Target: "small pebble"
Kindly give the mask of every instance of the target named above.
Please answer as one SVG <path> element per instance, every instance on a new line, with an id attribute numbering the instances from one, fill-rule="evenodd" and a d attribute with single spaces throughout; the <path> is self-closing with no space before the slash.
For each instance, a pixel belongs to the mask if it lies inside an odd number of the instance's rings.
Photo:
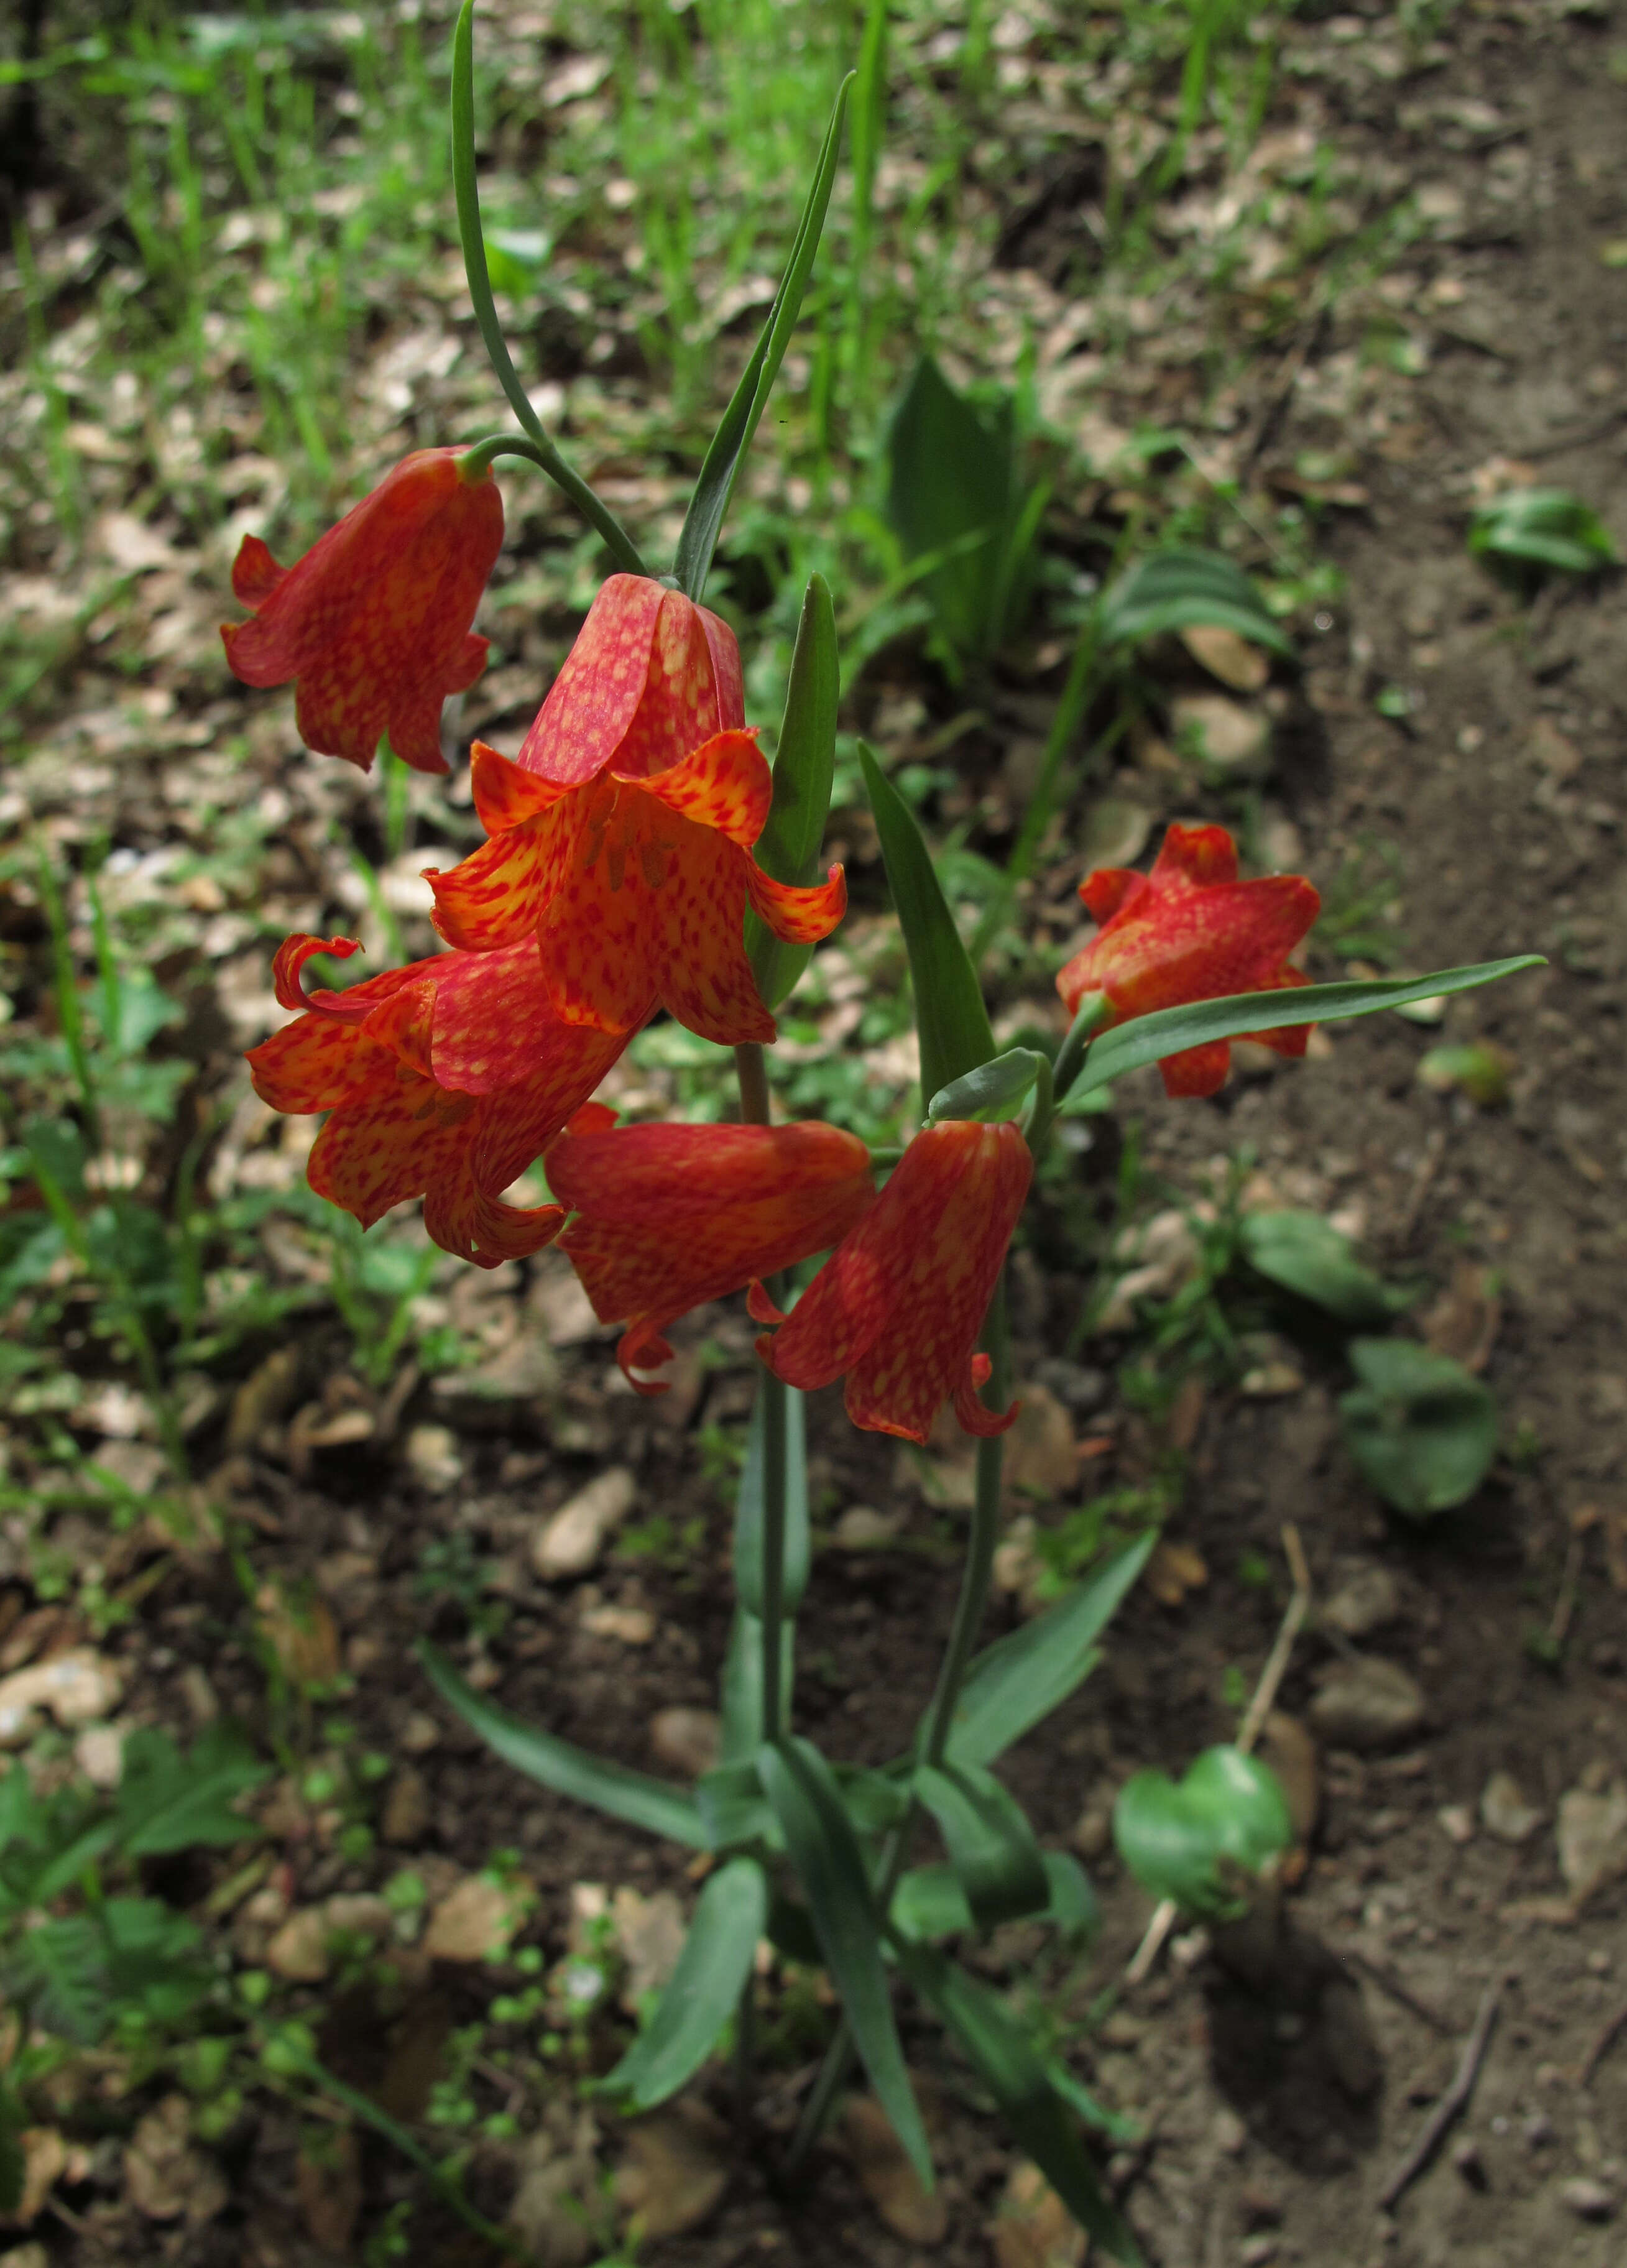
<path id="1" fill-rule="evenodd" d="M 1473 1839 L 1475 1830 L 1474 1814 L 1467 1804 L 1442 1806 L 1436 1814 L 1438 1823 L 1454 1844 L 1464 1846 Z"/>
<path id="2" fill-rule="evenodd" d="M 1267 2264 L 1275 2259 L 1278 2249 L 1277 2237 L 1262 2232 L 1245 2240 L 1240 2249 L 1239 2257 L 1243 2268 L 1267 2268 Z"/>
<path id="3" fill-rule="evenodd" d="M 1594 2223 L 1609 2221 L 1615 2213 L 1616 2201 L 1612 2193 L 1602 2183 L 1587 2176 L 1575 2176 L 1560 2183 L 1558 2194 L 1564 2205 L 1579 2219 Z"/>

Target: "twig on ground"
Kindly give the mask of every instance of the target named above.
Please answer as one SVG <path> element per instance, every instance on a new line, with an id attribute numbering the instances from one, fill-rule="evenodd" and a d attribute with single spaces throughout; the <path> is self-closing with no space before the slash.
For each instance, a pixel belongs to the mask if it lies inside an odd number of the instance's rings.
<path id="1" fill-rule="evenodd" d="M 1340 1958 L 1356 1966 L 1380 1989 L 1441 2036 L 1450 2036 L 1455 2029 L 1451 2021 L 1443 2013 L 1415 1994 L 1401 1978 L 1364 1949 L 1351 1943 L 1337 1948 Z"/>
<path id="2" fill-rule="evenodd" d="M 1417 1227 L 1425 1201 L 1439 1169 L 1446 1152 L 1447 1138 L 1445 1131 L 1438 1128 L 1429 1136 L 1424 1156 L 1417 1171 L 1397 1231 L 1397 1243 L 1403 1248 L 1410 1243 Z"/>
<path id="3" fill-rule="evenodd" d="M 1271 1709 L 1290 1660 L 1294 1642 L 1308 1612 L 1311 1598 L 1311 1578 L 1295 1524 L 1285 1523 L 1282 1531 L 1283 1546 L 1294 1587 L 1279 1629 L 1236 1737 L 1235 1747 L 1244 1755 L 1251 1751 Z M 1174 1901 L 1165 1900 L 1156 1909 L 1145 1933 L 1124 1975 L 1126 1985 L 1137 1985 L 1146 1978 L 1175 1920 L 1178 1910 Z"/>
<path id="4" fill-rule="evenodd" d="M 1386 2183 L 1379 2201 L 1382 2211 L 1391 2211 L 1408 2188 L 1430 2164 L 1448 2131 L 1463 2111 L 1471 2098 L 1496 2020 L 1505 1979 L 1497 1976 L 1486 1988 L 1452 2082 L 1417 2139 Z"/>
<path id="5" fill-rule="evenodd" d="M 1627 2003 L 1623 2003 L 1605 2022 L 1595 2036 L 1582 2060 L 1578 2075 L 1578 2085 L 1583 2088 L 1589 2085 L 1599 2065 L 1617 2040 L 1627 2029 Z"/>

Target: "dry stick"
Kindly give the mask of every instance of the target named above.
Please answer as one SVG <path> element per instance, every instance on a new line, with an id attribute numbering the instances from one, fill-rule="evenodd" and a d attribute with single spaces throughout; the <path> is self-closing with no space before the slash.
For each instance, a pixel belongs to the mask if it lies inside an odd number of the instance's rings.
<path id="1" fill-rule="evenodd" d="M 1356 1966 L 1380 1988 L 1439 2035 L 1449 2036 L 1455 2029 L 1448 2017 L 1413 1992 L 1400 1978 L 1372 1955 L 1351 1943 L 1338 1948 L 1338 1957 Z"/>
<path id="2" fill-rule="evenodd" d="M 1584 2088 L 1589 2085 L 1599 2065 L 1619 2036 L 1627 2031 L 1627 2004 L 1623 2004 L 1604 2024 L 1595 2036 L 1584 2057 L 1578 2076 L 1578 2085 Z"/>
<path id="3" fill-rule="evenodd" d="M 1263 1668 L 1234 1743 L 1240 1752 L 1247 1755 L 1256 1742 L 1289 1663 L 1295 1640 L 1309 1610 L 1312 1581 L 1295 1524 L 1285 1523 L 1282 1531 L 1282 1543 L 1294 1587 L 1274 1645 Z M 1125 1973 L 1124 1984 L 1133 1987 L 1145 1980 L 1174 1925 L 1178 1911 L 1175 1902 L 1166 1899 L 1155 1911 L 1147 1931 Z"/>
<path id="4" fill-rule="evenodd" d="M 1428 2166 L 1450 2128 L 1462 2112 L 1472 2095 L 1495 2022 L 1504 1982 L 1498 1976 L 1486 1988 L 1453 2081 L 1411 2147 L 1387 2182 L 1379 2199 L 1381 2210 L 1390 2212 L 1410 2184 Z"/>

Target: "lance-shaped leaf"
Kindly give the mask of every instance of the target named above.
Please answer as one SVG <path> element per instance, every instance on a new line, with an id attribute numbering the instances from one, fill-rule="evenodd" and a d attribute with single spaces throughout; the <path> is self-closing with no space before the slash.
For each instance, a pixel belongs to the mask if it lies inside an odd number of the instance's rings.
<path id="1" fill-rule="evenodd" d="M 530 1726 L 486 1699 L 465 1682 L 436 1648 L 425 1642 L 416 1648 L 421 1664 L 439 1693 L 495 1752 L 520 1772 L 556 1792 L 652 1833 L 697 1848 L 710 1848 L 710 1840 L 694 1800 L 679 1786 L 599 1758 L 563 1739 Z"/>
<path id="2" fill-rule="evenodd" d="M 1196 547 L 1173 547 L 1136 563 L 1108 587 L 1101 600 L 1096 619 L 1097 642 L 1103 651 L 1133 645 L 1160 633 L 1202 626 L 1223 627 L 1287 658 L 1294 656 L 1292 644 L 1264 608 L 1252 581 L 1226 556 Z"/>
<path id="3" fill-rule="evenodd" d="M 953 917 L 917 821 L 866 744 L 859 743 L 859 754 L 894 901 L 909 956 L 920 1044 L 922 1094 L 928 1099 L 996 1055 L 996 1045 L 975 971 Z"/>
<path id="4" fill-rule="evenodd" d="M 1127 1545 L 1054 1607 L 985 1649 L 970 1664 L 946 1749 L 951 1762 L 966 1766 L 987 1766 L 1070 1695 L 1093 1667 L 1095 1642 L 1151 1556 L 1156 1538 L 1150 1533 Z"/>
<path id="5" fill-rule="evenodd" d="M 737 1504 L 733 1548 L 733 1568 L 737 1594 L 743 1608 L 758 1618 L 763 1607 L 762 1559 L 765 1494 L 765 1395 L 760 1390 L 754 1402 Z M 785 1498 L 782 1605 L 787 1617 L 795 1611 L 806 1587 L 810 1555 L 805 1398 L 797 1389 L 785 1388 Z"/>
<path id="6" fill-rule="evenodd" d="M 809 1742 L 790 1738 L 760 1752 L 759 1776 L 779 1820 L 791 1860 L 808 1904 L 826 1964 L 835 1983 L 864 2066 L 904 2149 L 924 2186 L 932 2186 L 931 2152 L 898 2038 L 880 1948 L 880 1925 L 859 1847 L 828 1766 Z"/>
<path id="7" fill-rule="evenodd" d="M 1105 2192 L 1100 2176 L 1084 2147 L 1073 2112 L 1064 2101 L 1024 2027 L 998 1998 L 941 1955 L 923 1947 L 901 1947 L 899 1960 L 910 1982 L 958 2042 L 990 2092 L 1023 2150 L 1034 2161 L 1080 2226 L 1125 2268 L 1139 2268 L 1141 2257 L 1128 2228 Z"/>
<path id="8" fill-rule="evenodd" d="M 624 2095 L 636 2110 L 652 2110 L 681 2089 L 705 2060 L 735 2013 L 767 1921 L 769 1898 L 767 1880 L 756 1860 L 740 1856 L 719 1868 L 704 1884 L 676 1966 L 649 2025 L 602 2083 L 605 2091 Z"/>
<path id="9" fill-rule="evenodd" d="M 1042 1070 L 1048 1069 L 1046 1059 L 1031 1049 L 1013 1048 L 956 1079 L 931 1097 L 926 1112 L 927 1121 L 967 1120 L 992 1123 L 1015 1117 Z"/>
<path id="10" fill-rule="evenodd" d="M 1525 954 L 1435 972 L 1423 977 L 1310 985 L 1284 991 L 1231 996 L 1192 1003 L 1128 1020 L 1097 1039 L 1060 1109 L 1064 1116 L 1079 1111 L 1086 1095 L 1138 1066 L 1212 1041 L 1238 1037 L 1291 1017 L 1294 1024 L 1327 1023 L 1470 990 L 1545 963 L 1542 955 Z"/>
<path id="11" fill-rule="evenodd" d="M 839 154 L 843 122 L 853 75 L 849 73 L 839 88 L 786 268 L 757 344 L 708 449 L 679 540 L 674 570 L 679 586 L 697 604 L 703 596 L 715 547 L 740 469 L 773 387 L 799 313 L 822 230 Z"/>
<path id="12" fill-rule="evenodd" d="M 938 1824 L 976 1926 L 987 1931 L 1005 1921 L 1040 1911 L 1049 1903 L 1050 1887 L 1040 1850 L 1027 1818 L 1011 1793 L 989 1772 L 975 1767 L 946 1764 L 941 1770 L 924 1766 L 915 1775 L 915 1791 Z"/>
<path id="13" fill-rule="evenodd" d="M 753 851 L 757 865 L 777 881 L 807 887 L 821 880 L 820 856 L 832 790 L 840 684 L 836 622 L 830 593 L 823 578 L 816 574 L 809 581 L 801 611 L 775 762 L 769 816 Z M 774 1010 L 793 988 L 813 952 L 813 946 L 783 941 L 748 908 L 746 918 L 746 946 L 763 1005 Z"/>
<path id="14" fill-rule="evenodd" d="M 964 1889 L 953 1866 L 944 1864 L 909 1869 L 900 1878 L 888 1914 L 892 1927 L 911 1940 L 929 1942 L 971 1931 L 976 1925 Z M 1093 1938 L 1100 1928 L 1100 1910 L 1096 1897 L 1079 1862 L 1065 1852 L 1044 1852 L 1042 1856 L 1048 1888 L 1047 1904 L 1034 1918 L 1056 1926 L 1072 1940 Z"/>

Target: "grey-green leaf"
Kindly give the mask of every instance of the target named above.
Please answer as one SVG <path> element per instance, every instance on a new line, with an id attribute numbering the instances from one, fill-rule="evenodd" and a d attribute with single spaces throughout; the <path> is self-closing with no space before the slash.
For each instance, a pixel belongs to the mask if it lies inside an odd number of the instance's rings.
<path id="1" fill-rule="evenodd" d="M 706 2059 L 736 2010 L 766 1926 L 769 1898 L 767 1881 L 757 1861 L 742 1856 L 728 1862 L 710 1876 L 702 1890 L 678 1962 L 649 2025 L 602 2083 L 606 2091 L 624 2094 L 637 2110 L 652 2109 L 681 2088 Z"/>
<path id="2" fill-rule="evenodd" d="M 775 761 L 770 814 L 752 854 L 762 871 L 785 884 L 806 887 L 820 880 L 821 852 L 832 790 L 840 687 L 836 630 L 833 603 L 824 578 L 816 574 L 809 581 L 800 615 Z M 747 953 L 762 999 L 772 1011 L 793 988 L 813 953 L 812 946 L 783 941 L 748 907 L 745 932 Z"/>
<path id="3" fill-rule="evenodd" d="M 884 772 L 872 750 L 861 740 L 859 754 L 891 890 L 909 957 L 920 1043 L 922 1094 L 929 1098 L 996 1055 L 996 1044 L 975 968 L 955 924 L 915 817 Z"/>
<path id="4" fill-rule="evenodd" d="M 1097 616 L 1097 642 L 1103 651 L 1132 646 L 1160 633 L 1200 626 L 1222 627 L 1286 658 L 1294 656 L 1293 644 L 1264 608 L 1250 578 L 1226 556 L 1198 548 L 1176 546 L 1148 556 L 1130 567 L 1103 593 Z"/>
<path id="5" fill-rule="evenodd" d="M 1018 1048 L 1010 1049 L 952 1082 L 931 1096 L 925 1113 L 929 1122 L 975 1120 L 990 1123 L 1015 1116 L 1039 1075 L 1045 1061 L 1033 1049 Z"/>
<path id="6" fill-rule="evenodd" d="M 1010 1793 L 988 1771 L 947 1763 L 941 1770 L 924 1766 L 915 1774 L 915 1791 L 939 1826 L 975 1922 L 981 1930 L 990 1930 L 1003 1922 L 1042 1911 L 1049 1902 L 1050 1888 L 1042 1857 L 1027 1820 Z"/>
<path id="7" fill-rule="evenodd" d="M 529 1725 L 484 1698 L 463 1680 L 435 1647 L 423 1641 L 417 1648 L 421 1666 L 441 1695 L 498 1756 L 523 1774 L 551 1790 L 653 1834 L 697 1848 L 710 1848 L 710 1840 L 693 1799 L 681 1787 L 595 1756 L 564 1740 Z"/>
<path id="8" fill-rule="evenodd" d="M 1052 1608 L 986 1648 L 970 1665 L 950 1735 L 947 1754 L 952 1763 L 986 1767 L 1074 1691 L 1094 1663 L 1094 1644 L 1144 1567 L 1157 1539 L 1150 1533 L 1130 1543 Z"/>
<path id="9" fill-rule="evenodd" d="M 1307 1211 L 1284 1209 L 1248 1214 L 1241 1223 L 1240 1241 L 1243 1255 L 1256 1271 L 1281 1287 L 1311 1301 L 1351 1327 L 1382 1327 L 1410 1304 L 1410 1294 L 1393 1288 L 1356 1260 L 1349 1241 L 1323 1217 Z"/>
<path id="10" fill-rule="evenodd" d="M 895 2024 L 880 1947 L 880 1923 L 861 1852 L 828 1767 L 811 1743 L 791 1738 L 761 1750 L 757 1769 L 779 1821 L 794 1870 L 808 1904 L 823 1955 L 871 2082 L 920 2179 L 930 2188 L 933 2178 L 930 2148 L 906 2069 Z"/>
<path id="11" fill-rule="evenodd" d="M 1114 1838 L 1120 1855 L 1142 1885 L 1155 1897 L 1171 1899 L 1186 1912 L 1213 1918 L 1234 1916 L 1247 1906 L 1242 1889 L 1268 1860 L 1292 1844 L 1292 1821 L 1280 1785 L 1268 1765 L 1231 1746 L 1218 1746 L 1199 1756 L 1179 1785 L 1159 1770 L 1137 1772 L 1121 1789 L 1114 1809 Z"/>
<path id="12" fill-rule="evenodd" d="M 1134 1018 L 1112 1028 L 1093 1043 L 1080 1073 L 1060 1108 L 1063 1116 L 1078 1112 L 1086 1094 L 1130 1071 L 1189 1048 L 1287 1023 L 1331 1022 L 1469 990 L 1543 964 L 1543 955 L 1524 954 L 1436 972 L 1423 977 L 1328 983 L 1277 992 L 1231 996 L 1196 1002 Z"/>
<path id="13" fill-rule="evenodd" d="M 1340 1412 L 1346 1445 L 1366 1481 L 1395 1509 L 1412 1517 L 1432 1516 L 1461 1506 L 1477 1491 L 1497 1452 L 1498 1415 L 1495 1399 L 1484 1383 L 1449 1358 L 1408 1338 L 1363 1338 L 1351 1341 L 1347 1351 L 1360 1383 L 1341 1397 Z"/>

